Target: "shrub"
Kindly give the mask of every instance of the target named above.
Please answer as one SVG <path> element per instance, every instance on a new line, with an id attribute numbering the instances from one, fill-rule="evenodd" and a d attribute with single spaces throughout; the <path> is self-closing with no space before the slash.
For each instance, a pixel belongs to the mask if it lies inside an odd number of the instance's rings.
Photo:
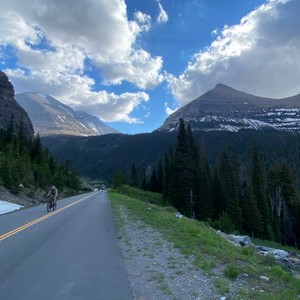
<path id="1" fill-rule="evenodd" d="M 239 275 L 239 271 L 238 269 L 235 265 L 231 264 L 227 265 L 224 269 L 224 272 L 225 276 L 231 279 L 237 279 L 235 278 Z"/>

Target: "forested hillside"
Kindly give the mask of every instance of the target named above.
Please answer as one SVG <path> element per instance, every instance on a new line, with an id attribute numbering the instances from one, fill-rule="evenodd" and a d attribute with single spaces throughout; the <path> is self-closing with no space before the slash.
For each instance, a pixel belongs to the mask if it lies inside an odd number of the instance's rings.
<path id="1" fill-rule="evenodd" d="M 39 136 L 32 140 L 28 140 L 20 131 L 18 135 L 14 135 L 10 130 L 5 131 L 1 130 L 0 133 L 0 185 L 3 185 L 14 193 L 18 193 L 19 190 L 24 187 L 35 189 L 37 188 L 48 189 L 50 185 L 56 185 L 60 191 L 66 188 L 76 190 L 80 190 L 81 184 L 75 172 L 70 170 L 68 165 L 63 165 L 58 163 L 41 144 Z"/>
<path id="2" fill-rule="evenodd" d="M 291 153 L 280 153 L 280 148 L 271 143 L 268 147 L 273 147 L 275 154 L 269 154 L 277 159 L 272 162 L 272 158 L 261 156 L 255 140 L 242 141 L 248 152 L 243 151 L 244 157 L 225 146 L 218 155 L 213 165 L 209 163 L 208 152 L 204 143 L 197 143 L 190 127 L 181 120 L 175 147 L 170 146 L 164 157 L 158 161 L 151 169 L 145 169 L 143 174 L 138 172 L 135 164 L 132 165 L 129 176 L 123 176 L 121 169 L 116 171 L 114 183 L 118 184 L 125 183 L 155 192 L 162 193 L 164 204 L 173 206 L 181 213 L 188 217 L 208 222 L 213 226 L 227 232 L 232 232 L 236 231 L 263 239 L 267 239 L 295 246 L 300 246 L 300 223 L 299 219 L 300 211 L 300 204 L 299 189 L 295 183 L 295 178 L 290 167 L 284 160 L 287 156 L 291 157 Z M 236 145 L 235 150 L 239 150 L 241 145 Z M 299 136 L 293 136 L 297 141 Z M 262 143 L 261 148 L 267 146 Z M 297 150 L 293 148 L 289 151 Z M 249 160 L 244 159 L 249 156 Z"/>
<path id="3" fill-rule="evenodd" d="M 72 165 L 80 175 L 94 179 L 101 179 L 107 183 L 111 183 L 116 169 L 119 168 L 125 175 L 130 169 L 134 162 L 138 172 L 142 172 L 149 166 L 154 166 L 158 160 L 163 158 L 170 145 L 175 146 L 176 140 L 177 132 L 156 132 L 133 135 L 112 134 L 95 137 L 73 137 L 63 136 L 41 137 L 42 144 L 49 148 L 55 158 L 62 162 L 69 160 Z M 194 131 L 193 135 L 196 143 L 204 146 L 207 153 L 207 158 L 211 167 L 215 166 L 218 157 L 222 150 L 226 149 L 230 152 L 235 153 L 239 156 L 245 167 L 250 168 L 252 146 L 256 143 L 263 169 L 271 167 L 279 163 L 286 163 L 289 167 L 298 188 L 300 187 L 300 135 L 272 130 L 242 130 L 238 132 L 230 132 L 214 131 L 210 132 Z"/>

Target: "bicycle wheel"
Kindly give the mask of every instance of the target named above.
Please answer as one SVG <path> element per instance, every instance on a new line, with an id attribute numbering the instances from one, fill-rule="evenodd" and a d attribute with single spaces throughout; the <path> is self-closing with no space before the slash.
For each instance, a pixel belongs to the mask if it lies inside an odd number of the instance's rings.
<path id="1" fill-rule="evenodd" d="M 57 205 L 56 201 L 53 205 L 53 211 L 56 210 L 56 205 Z"/>
<path id="2" fill-rule="evenodd" d="M 51 203 L 49 202 L 47 202 L 47 211 L 48 213 L 51 209 Z"/>

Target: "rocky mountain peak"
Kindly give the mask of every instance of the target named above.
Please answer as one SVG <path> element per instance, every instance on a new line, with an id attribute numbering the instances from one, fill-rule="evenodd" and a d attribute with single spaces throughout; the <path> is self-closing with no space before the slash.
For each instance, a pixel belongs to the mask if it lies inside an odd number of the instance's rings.
<path id="1" fill-rule="evenodd" d="M 186 123 L 189 123 L 193 130 L 198 130 L 209 131 L 213 130 L 222 131 L 238 131 L 241 129 L 262 129 L 266 128 L 294 132 L 300 132 L 300 95 L 297 95 L 282 99 L 274 99 L 252 95 L 235 89 L 220 83 L 218 83 L 215 88 L 207 92 L 179 109 L 168 117 L 162 126 L 157 130 L 166 130 L 170 131 L 178 129 L 179 118 L 184 119 Z"/>
<path id="2" fill-rule="evenodd" d="M 224 84 L 220 83 L 218 83 L 215 87 L 216 90 L 233 89 L 232 88 Z"/>
<path id="3" fill-rule="evenodd" d="M 24 134 L 28 139 L 32 139 L 34 135 L 33 127 L 30 119 L 25 111 L 17 102 L 14 98 L 15 96 L 14 88 L 12 84 L 9 80 L 7 76 L 4 72 L 0 71 L 0 130 L 6 130 L 11 127 L 14 133 L 17 134 L 20 130 L 20 126 L 22 126 Z"/>

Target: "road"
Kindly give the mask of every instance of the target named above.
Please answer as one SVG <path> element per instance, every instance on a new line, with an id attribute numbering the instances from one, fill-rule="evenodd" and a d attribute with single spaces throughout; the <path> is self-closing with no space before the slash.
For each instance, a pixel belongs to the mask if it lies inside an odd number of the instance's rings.
<path id="1" fill-rule="evenodd" d="M 57 211 L 47 213 L 45 204 L 17 211 L 0 216 L 0 299 L 11 300 L 33 300 L 62 299 L 125 300 L 130 299 L 130 288 L 122 254 L 117 242 L 117 233 L 113 219 L 107 191 L 100 191 L 64 199 L 58 201 Z"/>

